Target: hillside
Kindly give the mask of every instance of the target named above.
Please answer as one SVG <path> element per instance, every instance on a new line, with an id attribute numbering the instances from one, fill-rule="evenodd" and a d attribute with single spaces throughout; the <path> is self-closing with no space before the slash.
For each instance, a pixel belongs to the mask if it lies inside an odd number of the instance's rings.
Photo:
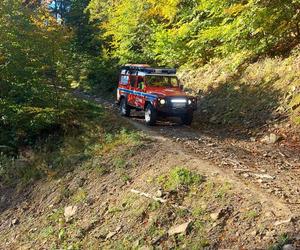
<path id="1" fill-rule="evenodd" d="M 115 134 L 106 134 L 104 142 L 94 128 L 84 137 L 93 142 L 89 147 L 88 157 L 79 157 L 74 153 L 74 149 L 82 151 L 84 146 L 66 138 L 67 144 L 59 150 L 64 153 L 63 157 L 70 160 L 73 169 L 64 174 L 59 172 L 24 188 L 21 184 L 14 188 L 1 188 L 1 222 L 1 249 L 124 249 L 149 249 L 159 247 L 166 249 L 171 248 L 199 249 L 242 248 L 278 249 L 285 244 L 294 243 L 299 226 L 295 212 L 279 198 L 259 190 L 253 185 L 239 177 L 227 168 L 223 169 L 201 158 L 191 147 L 185 146 L 173 139 L 154 130 L 146 131 L 139 131 L 134 127 L 142 127 L 138 122 L 129 122 L 111 114 L 110 120 L 119 124 Z M 21 161 L 33 162 L 32 153 L 28 153 Z M 146 197 L 138 192 L 145 192 Z"/>
<path id="2" fill-rule="evenodd" d="M 0 249 L 242 249 L 256 249 L 289 250 L 300 249 L 299 198 L 300 134 L 300 0 L 241 1 L 193 0 L 59 0 L 48 1 L 32 0 L 1 0 L 0 5 Z M 194 96 L 198 102 L 191 126 L 180 125 L 176 119 L 160 119 L 154 127 L 146 126 L 142 113 L 133 112 L 130 118 L 121 117 L 115 102 L 116 90 L 121 66 L 128 63 L 146 63 L 156 67 L 176 68 L 184 91 Z"/>
<path id="3" fill-rule="evenodd" d="M 238 68 L 234 68 L 230 59 L 218 60 L 212 62 L 200 68 L 192 70 L 182 69 L 181 74 L 181 79 L 185 83 L 185 87 L 200 97 L 200 111 L 198 123 L 207 123 L 231 126 L 257 131 L 265 126 L 270 126 L 277 123 L 286 125 L 286 129 L 293 126 L 298 137 L 299 135 L 299 115 L 299 95 L 300 91 L 299 58 L 299 48 L 295 48 L 287 58 L 282 58 L 278 57 L 274 58 L 269 57 L 260 59 L 252 63 L 246 62 Z"/>

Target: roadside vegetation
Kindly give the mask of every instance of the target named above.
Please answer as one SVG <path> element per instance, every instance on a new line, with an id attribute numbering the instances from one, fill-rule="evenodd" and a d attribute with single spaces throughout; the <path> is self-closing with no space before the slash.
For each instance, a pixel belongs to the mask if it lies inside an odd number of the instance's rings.
<path id="1" fill-rule="evenodd" d="M 186 89 L 199 96 L 201 117 L 193 124 L 209 123 L 250 127 L 259 127 L 273 120 L 289 117 L 293 124 L 299 124 L 299 81 L 299 5 L 298 1 L 273 1 L 266 3 L 255 1 L 238 2 L 224 1 L 192 1 L 170 0 L 162 2 L 153 0 L 145 0 L 137 2 L 126 0 L 111 1 L 85 0 L 62 1 L 63 5 L 52 8 L 37 1 L 1 1 L 0 35 L 1 33 L 0 60 L 1 79 L 0 92 L 1 129 L 0 142 L 1 152 L 17 154 L 20 147 L 35 144 L 36 140 L 53 133 L 68 131 L 81 108 L 67 93 L 74 88 L 108 95 L 114 90 L 117 80 L 117 70 L 120 64 L 143 62 L 161 66 L 179 67 Z M 64 17 L 59 21 L 58 16 Z"/>
<path id="2" fill-rule="evenodd" d="M 107 97 L 113 95 L 118 79 L 118 68 L 125 63 L 147 63 L 157 66 L 176 67 L 187 91 L 198 96 L 200 107 L 193 124 L 195 128 L 213 124 L 221 127 L 246 128 L 248 135 L 269 124 L 284 121 L 283 129 L 294 128 L 299 135 L 300 115 L 300 0 L 243 1 L 191 0 L 106 0 L 68 0 L 56 1 L 23 0 L 1 0 L 0 6 L 0 248 L 23 249 L 41 248 L 54 249 L 96 249 L 100 246 L 109 249 L 149 248 L 153 247 L 199 249 L 209 247 L 213 249 L 230 247 L 234 245 L 278 249 L 295 240 L 292 222 L 294 218 L 286 219 L 287 213 L 281 206 L 273 207 L 227 179 L 208 174 L 210 165 L 202 172 L 198 170 L 205 163 L 183 151 L 184 146 L 171 140 L 166 143 L 138 132 L 108 109 L 92 101 L 94 97 L 83 101 L 82 92 Z M 279 151 L 288 167 L 297 169 L 296 162 L 289 162 L 287 155 Z M 205 142 L 207 147 L 219 149 L 212 141 Z"/>
<path id="3" fill-rule="evenodd" d="M 105 113 L 104 109 L 82 100 L 74 98 L 73 93 L 74 88 L 85 85 L 88 76 L 96 81 L 101 82 L 86 69 L 92 65 L 96 67 L 93 72 L 99 72 L 105 81 L 110 77 L 108 71 L 104 74 L 101 73 L 102 64 L 96 62 L 99 53 L 95 53 L 92 63 L 87 52 L 82 56 L 80 46 L 86 46 L 84 51 L 93 50 L 98 50 L 98 42 L 85 44 L 84 37 L 78 34 L 79 26 L 89 22 L 83 12 L 85 6 L 83 1 L 72 1 L 72 11 L 68 11 L 68 24 L 62 25 L 58 18 L 57 10 L 51 10 L 49 6 L 39 1 L 5 0 L 0 2 L 0 161 L 0 177 L 1 185 L 27 183 L 37 178 L 73 168 L 75 163 L 89 157 L 85 151 L 89 144 L 94 140 L 92 130 L 97 130 L 103 137 L 107 133 L 115 133 L 115 125 L 105 123 L 111 119 Z"/>
<path id="4" fill-rule="evenodd" d="M 144 62 L 156 65 L 176 67 L 180 69 L 182 79 L 186 87 L 201 98 L 202 111 L 204 111 L 205 123 L 210 122 L 220 124 L 248 127 L 260 126 L 280 116 L 284 118 L 289 117 L 293 124 L 299 125 L 299 90 L 300 86 L 299 73 L 299 53 L 300 31 L 299 27 L 300 17 L 299 13 L 300 5 L 299 1 L 282 1 L 276 0 L 267 2 L 257 1 L 194 1 L 170 0 L 166 1 L 144 0 L 137 3 L 130 0 L 107 1 L 91 0 L 87 9 L 90 14 L 90 19 L 97 23 L 102 31 L 102 39 L 107 42 L 105 47 L 111 57 L 117 59 L 119 63 L 139 63 Z"/>

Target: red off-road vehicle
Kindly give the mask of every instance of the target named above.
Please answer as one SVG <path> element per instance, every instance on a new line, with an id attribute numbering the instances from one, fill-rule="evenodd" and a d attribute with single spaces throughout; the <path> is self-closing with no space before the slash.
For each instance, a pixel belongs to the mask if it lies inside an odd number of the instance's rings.
<path id="1" fill-rule="evenodd" d="M 145 121 L 147 125 L 154 125 L 158 117 L 180 117 L 183 124 L 188 125 L 192 124 L 193 115 L 193 111 L 196 110 L 197 104 L 196 98 L 189 96 L 183 91 L 176 74 L 176 69 L 160 68 L 153 68 L 145 64 L 129 64 L 122 67 L 117 92 L 117 102 L 120 106 L 120 112 L 122 116 L 130 116 L 131 109 L 145 112 Z"/>

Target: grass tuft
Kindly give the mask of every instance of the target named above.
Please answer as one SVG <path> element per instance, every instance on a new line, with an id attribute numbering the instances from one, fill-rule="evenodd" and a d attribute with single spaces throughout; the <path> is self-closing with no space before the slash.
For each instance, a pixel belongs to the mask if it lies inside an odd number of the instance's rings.
<path id="1" fill-rule="evenodd" d="M 277 242 L 278 243 L 276 243 L 268 248 L 268 250 L 282 250 L 283 246 L 287 244 L 291 243 L 291 240 L 287 234 L 284 234 L 280 236 Z"/>
<path id="2" fill-rule="evenodd" d="M 158 182 L 164 185 L 165 188 L 170 190 L 173 189 L 177 188 L 181 186 L 191 187 L 193 185 L 197 185 L 201 184 L 204 180 L 204 177 L 200 175 L 185 168 L 180 167 L 176 167 L 167 175 L 160 176 L 158 179 Z"/>

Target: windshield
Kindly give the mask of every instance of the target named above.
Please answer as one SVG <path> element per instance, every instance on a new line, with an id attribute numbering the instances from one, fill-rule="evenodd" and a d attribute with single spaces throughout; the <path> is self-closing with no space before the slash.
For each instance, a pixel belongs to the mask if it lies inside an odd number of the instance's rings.
<path id="1" fill-rule="evenodd" d="M 159 87 L 177 87 L 179 86 L 179 82 L 177 77 L 175 76 L 171 76 L 153 75 L 150 75 L 146 76 L 146 82 L 148 86 Z"/>

